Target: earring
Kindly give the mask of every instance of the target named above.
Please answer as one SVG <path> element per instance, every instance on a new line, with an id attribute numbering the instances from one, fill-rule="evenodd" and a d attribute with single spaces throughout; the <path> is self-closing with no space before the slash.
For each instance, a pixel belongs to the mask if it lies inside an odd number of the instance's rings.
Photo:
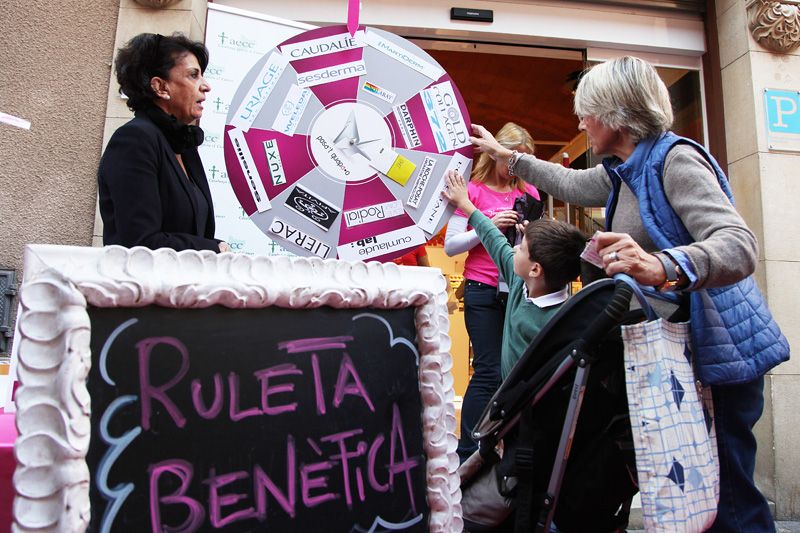
<path id="1" fill-rule="evenodd" d="M 168 100 L 170 100 L 170 95 L 166 94 L 168 95 L 164 95 L 163 98 L 163 99 Z"/>

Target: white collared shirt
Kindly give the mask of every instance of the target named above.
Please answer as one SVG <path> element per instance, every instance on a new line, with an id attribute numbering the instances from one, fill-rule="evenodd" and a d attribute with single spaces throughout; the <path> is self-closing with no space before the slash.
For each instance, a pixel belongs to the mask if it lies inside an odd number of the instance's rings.
<path id="1" fill-rule="evenodd" d="M 522 288 L 525 300 L 540 308 L 544 308 L 563 303 L 563 302 L 567 300 L 569 296 L 566 284 L 562 290 L 544 295 L 539 297 L 529 297 L 527 287 L 523 282 Z"/>

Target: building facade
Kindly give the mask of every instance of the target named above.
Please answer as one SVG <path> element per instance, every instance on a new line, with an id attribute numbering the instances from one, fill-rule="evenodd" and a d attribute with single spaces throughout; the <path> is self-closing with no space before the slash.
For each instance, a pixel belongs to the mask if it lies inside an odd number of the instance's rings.
<path id="1" fill-rule="evenodd" d="M 785 94 L 800 94 L 800 5 L 797 1 L 721 0 L 705 4 L 686 1 L 625 2 L 469 1 L 463 6 L 493 10 L 495 20 L 490 24 L 450 20 L 450 4 L 426 0 L 389 1 L 364 3 L 360 21 L 414 39 L 582 50 L 587 63 L 633 52 L 662 67 L 687 69 L 701 73 L 701 129 L 706 144 L 728 170 L 740 211 L 761 242 L 757 280 L 792 346 L 800 339 L 800 319 L 793 308 L 800 299 L 800 240 L 792 234 L 792 220 L 800 189 L 794 170 L 800 163 L 800 141 L 775 135 L 775 125 L 798 118 L 798 101 Z M 0 66 L 0 111 L 31 121 L 30 131 L 0 123 L 0 216 L 3 239 L 0 249 L 0 267 L 21 274 L 23 247 L 29 243 L 100 245 L 100 223 L 96 219 L 96 170 L 102 148 L 114 130 L 131 116 L 118 94 L 111 67 L 114 51 L 137 33 L 182 31 L 195 39 L 203 40 L 208 6 L 205 0 L 129 0 L 90 2 L 38 0 L 7 5 L 0 16 L 6 35 L 5 53 Z M 757 427 L 760 449 L 756 478 L 781 519 L 800 519 L 800 429 L 794 420 L 800 405 L 800 363 L 797 356 L 766 377 L 766 411 Z M 340 0 L 313 0 L 291 3 L 274 0 L 224 0 L 219 4 L 319 25 L 345 22 L 347 3 Z"/>

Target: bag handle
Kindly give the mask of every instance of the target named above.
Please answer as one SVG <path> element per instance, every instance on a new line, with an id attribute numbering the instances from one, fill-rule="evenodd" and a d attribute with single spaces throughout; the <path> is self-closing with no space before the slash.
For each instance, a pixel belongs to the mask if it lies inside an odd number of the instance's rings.
<path id="1" fill-rule="evenodd" d="M 651 321 L 657 319 L 658 317 L 647 300 L 646 296 L 669 302 L 675 304 L 681 304 L 678 294 L 673 292 L 667 293 L 663 293 L 658 291 L 652 287 L 646 286 L 642 286 L 629 275 L 624 273 L 618 273 L 613 276 L 614 280 L 618 282 L 622 282 L 628 285 L 636 296 L 646 316 L 647 320 Z"/>
<path id="2" fill-rule="evenodd" d="M 630 276 L 624 273 L 617 273 L 613 277 L 615 281 L 624 283 L 630 287 L 637 298 L 642 309 L 645 314 L 648 321 L 652 321 L 658 318 L 649 302 L 647 301 L 640 285 Z"/>

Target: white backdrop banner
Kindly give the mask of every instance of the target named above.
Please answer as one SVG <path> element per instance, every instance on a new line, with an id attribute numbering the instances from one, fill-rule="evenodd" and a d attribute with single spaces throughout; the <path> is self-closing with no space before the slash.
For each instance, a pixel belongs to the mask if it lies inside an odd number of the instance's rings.
<path id="1" fill-rule="evenodd" d="M 229 104 L 242 80 L 259 58 L 287 39 L 315 26 L 263 15 L 221 5 L 209 4 L 205 42 L 210 54 L 210 61 L 204 75 L 212 87 L 208 95 L 201 124 L 205 134 L 205 139 L 199 150 L 209 184 L 214 204 L 216 223 L 216 237 L 225 240 L 234 251 L 248 255 L 292 255 L 270 239 L 254 224 L 241 208 L 227 179 L 223 151 L 223 136 Z M 12 396 L 16 375 L 18 341 L 12 344 L 11 365 L 9 376 L 0 376 L 0 407 L 4 407 L 6 412 L 15 412 Z M 14 339 L 22 339 L 17 330 Z"/>
<path id="2" fill-rule="evenodd" d="M 213 199 L 216 218 L 216 237 L 228 242 L 233 251 L 250 255 L 288 255 L 290 254 L 266 236 L 243 211 L 228 181 L 223 152 L 223 138 L 226 118 L 230 103 L 242 80 L 257 61 L 283 41 L 293 36 L 316 27 L 310 25 L 210 3 L 208 9 L 205 43 L 209 51 L 210 61 L 204 75 L 212 87 L 208 95 L 201 124 L 205 134 L 205 141 L 199 148 Z"/>

